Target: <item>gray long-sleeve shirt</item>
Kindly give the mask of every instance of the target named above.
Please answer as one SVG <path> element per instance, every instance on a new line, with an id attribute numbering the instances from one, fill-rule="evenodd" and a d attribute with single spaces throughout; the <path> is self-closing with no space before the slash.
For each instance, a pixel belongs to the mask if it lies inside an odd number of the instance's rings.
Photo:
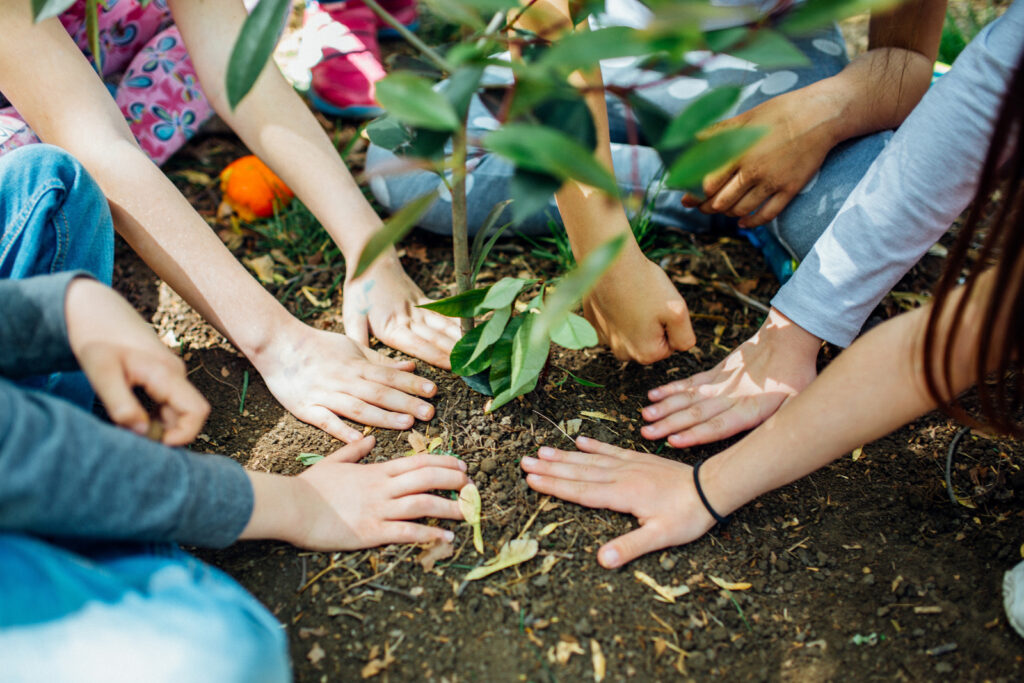
<path id="1" fill-rule="evenodd" d="M 76 272 L 17 280 L 0 280 L 0 530 L 66 537 L 172 542 L 213 547 L 225 546 L 236 540 L 250 517 L 253 504 L 253 489 L 241 465 L 228 458 L 169 448 L 103 422 L 70 403 L 38 391 L 27 390 L 5 379 L 78 368 L 67 339 L 64 315 L 64 293 Z"/>
<path id="2" fill-rule="evenodd" d="M 1017 0 L 1002 16 L 979 33 L 945 76 L 939 79 L 897 131 L 794 274 L 773 299 L 771 304 L 807 331 L 836 345 L 850 345 L 874 308 L 908 270 L 936 242 L 974 197 L 996 119 L 1014 68 L 1024 48 L 1024 0 Z"/>

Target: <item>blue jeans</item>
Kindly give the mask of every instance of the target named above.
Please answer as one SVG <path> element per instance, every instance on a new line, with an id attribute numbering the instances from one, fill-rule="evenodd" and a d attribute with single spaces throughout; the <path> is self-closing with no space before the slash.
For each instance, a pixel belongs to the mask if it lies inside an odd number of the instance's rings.
<path id="1" fill-rule="evenodd" d="M 0 278 L 22 279 L 34 276 L 72 270 L 86 270 L 98 280 L 109 285 L 112 277 L 113 255 L 113 227 L 109 206 L 99 187 L 76 160 L 61 149 L 47 145 L 30 145 L 0 156 Z M 29 378 L 18 383 L 24 386 L 41 389 L 91 410 L 94 394 L 83 373 L 75 372 Z"/>
<path id="2" fill-rule="evenodd" d="M 726 117 L 742 113 L 777 95 L 794 90 L 838 73 L 848 62 L 843 39 L 836 26 L 793 41 L 812 63 L 808 67 L 767 71 L 736 58 L 720 56 L 708 61 L 699 76 L 677 78 L 638 90 L 639 95 L 675 117 L 710 88 L 733 84 L 743 87 L 740 102 Z M 768 233 L 796 260 L 803 258 L 837 213 L 845 199 L 892 135 L 891 130 L 843 142 L 829 153 L 820 170 L 777 218 L 768 224 Z M 613 163 L 620 187 L 626 192 L 647 192 L 654 224 L 698 232 L 736 224 L 734 219 L 722 216 L 709 216 L 681 205 L 682 192 L 659 186 L 665 168 L 653 147 L 628 144 L 626 110 L 619 98 L 607 98 Z M 437 190 L 440 198 L 420 221 L 421 228 L 446 235 L 451 233 L 450 197 L 437 175 L 426 170 L 392 175 L 373 175 L 370 186 L 377 200 L 392 212 L 428 191 Z M 478 229 L 494 204 L 508 198 L 512 166 L 504 160 L 479 148 L 470 151 L 470 175 L 467 179 L 468 221 L 471 234 Z M 660 80 L 663 75 L 637 68 L 637 59 L 629 58 L 602 62 L 602 74 L 606 85 L 633 86 Z M 469 139 L 477 139 L 499 124 L 478 98 L 474 98 L 469 111 Z M 548 234 L 548 220 L 558 216 L 553 197 L 548 208 L 525 220 L 517 229 L 527 234 Z M 380 172 L 396 160 L 392 152 L 371 144 L 366 161 L 368 173 Z M 492 70 L 488 83 L 509 82 L 510 76 Z"/>
<path id="3" fill-rule="evenodd" d="M 34 681 L 290 681 L 287 643 L 280 623 L 255 599 L 229 577 L 170 544 L 110 543 L 99 541 L 50 541 L 16 533 L 0 533 L 0 680 L 7 682 Z M 86 270 L 108 285 L 112 277 L 113 235 L 110 211 L 102 192 L 77 161 L 59 148 L 33 144 L 0 157 L 0 278 L 22 278 L 68 270 Z M 77 372 L 30 379 L 28 387 L 52 392 L 89 409 L 94 395 L 83 373 Z"/>
<path id="4" fill-rule="evenodd" d="M 112 681 L 252 683 L 289 681 L 291 677 L 284 629 L 266 609 L 231 578 L 171 545 L 127 543 L 71 543 L 67 548 L 25 535 L 0 533 L 0 678 L 7 683 L 45 681 L 108 682 Z"/>

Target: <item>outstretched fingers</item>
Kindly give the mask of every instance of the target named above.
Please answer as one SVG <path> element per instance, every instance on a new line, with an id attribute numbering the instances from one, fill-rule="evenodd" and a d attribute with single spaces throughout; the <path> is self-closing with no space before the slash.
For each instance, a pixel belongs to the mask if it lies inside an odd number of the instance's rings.
<path id="1" fill-rule="evenodd" d="M 402 544 L 414 543 L 424 544 L 436 541 L 444 541 L 451 542 L 454 538 L 454 533 L 449 530 L 406 521 L 390 521 L 382 524 L 380 536 L 374 541 L 378 541 L 373 545 Z"/>
<path id="2" fill-rule="evenodd" d="M 325 460 L 354 463 L 359 461 L 371 452 L 376 442 L 373 436 L 364 436 L 353 441 L 344 447 L 326 456 Z"/>
<path id="3" fill-rule="evenodd" d="M 762 418 L 739 407 L 734 406 L 723 412 L 681 431 L 668 436 L 668 443 L 675 448 L 685 448 L 710 443 L 724 439 L 746 430 L 754 428 L 762 422 Z"/>
<path id="4" fill-rule="evenodd" d="M 320 405 L 316 405 L 295 410 L 294 415 L 299 419 L 318 428 L 337 439 L 346 443 L 352 443 L 362 439 L 363 435 L 361 431 L 352 427 L 344 422 L 337 414 Z"/>
<path id="5" fill-rule="evenodd" d="M 676 395 L 651 408 L 657 408 L 657 411 L 645 409 L 643 414 L 646 419 L 651 419 L 657 415 L 665 416 L 650 424 L 643 427 L 640 432 L 645 438 L 653 440 L 661 439 L 671 434 L 683 431 L 699 424 L 711 421 L 734 406 L 736 401 L 728 397 L 713 396 L 697 401 L 688 401 L 678 400 L 679 407 L 661 405 L 668 404 L 675 399 L 682 399 L 684 395 Z"/>
<path id="6" fill-rule="evenodd" d="M 392 477 L 388 486 L 389 493 L 395 498 L 437 489 L 446 490 L 458 490 L 470 482 L 467 475 L 460 469 L 456 469 L 440 466 L 424 466 Z"/>

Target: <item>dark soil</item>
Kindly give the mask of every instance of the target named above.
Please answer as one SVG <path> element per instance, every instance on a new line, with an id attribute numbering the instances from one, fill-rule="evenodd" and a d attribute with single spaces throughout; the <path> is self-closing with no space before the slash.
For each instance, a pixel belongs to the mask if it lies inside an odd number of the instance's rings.
<path id="1" fill-rule="evenodd" d="M 543 444 L 570 445 L 555 425 L 586 410 L 607 413 L 615 422 L 583 418 L 583 434 L 691 462 L 718 451 L 721 444 L 679 452 L 639 438 L 639 411 L 648 388 L 711 366 L 757 328 L 762 315 L 710 287 L 681 286 L 696 316 L 699 350 L 647 367 L 620 363 L 605 351 L 558 352 L 540 389 L 490 416 L 483 412 L 484 400 L 456 378 L 421 364 L 421 372 L 438 383 L 437 417 L 419 430 L 443 437 L 447 447 L 464 458 L 483 495 L 487 556 L 535 517 L 528 533 L 537 534 L 550 523 L 563 523 L 543 539 L 536 560 L 463 587 L 461 576 L 482 560 L 468 543 L 467 527 L 456 525 L 458 555 L 427 574 L 417 562 L 418 548 L 397 546 L 352 553 L 311 553 L 274 543 L 249 543 L 201 555 L 235 576 L 274 612 L 288 631 L 298 681 L 355 679 L 373 659 L 395 658 L 378 676 L 387 680 L 579 680 L 593 677 L 591 641 L 597 642 L 607 662 L 607 680 L 726 676 L 731 678 L 812 680 L 894 678 L 1020 679 L 1024 643 L 1008 626 L 1001 607 L 1001 574 L 1021 559 L 1024 450 L 1018 444 L 971 433 L 958 450 L 953 482 L 962 493 L 974 490 L 973 478 L 989 488 L 973 510 L 950 504 L 942 482 L 945 453 L 957 425 L 934 414 L 866 447 L 857 462 L 848 457 L 739 511 L 730 528 L 683 547 L 645 557 L 620 571 L 608 572 L 594 562 L 597 547 L 635 524 L 628 516 L 549 501 L 528 489 L 517 462 Z M 299 452 L 328 453 L 341 444 L 287 414 L 274 400 L 252 367 L 126 249 L 118 254 L 116 279 L 121 289 L 156 325 L 161 336 L 171 330 L 182 343 L 191 378 L 215 407 L 197 449 L 229 454 L 250 468 L 290 474 L 300 471 Z M 739 239 L 700 238 L 700 255 L 669 256 L 669 273 L 732 282 L 731 269 L 759 280 L 751 295 L 767 301 L 775 286 L 755 251 Z M 446 245 L 416 234 L 406 245 L 407 254 L 426 248 L 428 259 L 404 259 L 411 274 L 433 296 L 450 274 Z M 493 274 L 544 269 L 512 241 L 505 245 Z M 666 605 L 633 576 L 638 569 L 665 585 L 688 583 L 694 591 Z M 377 460 L 396 456 L 409 449 L 404 433 L 377 430 Z M 928 256 L 903 285 L 923 289 L 942 259 Z M 752 589 L 726 595 L 707 576 L 752 583 Z M 337 307 L 311 318 L 313 325 L 340 330 Z M 591 389 L 566 378 L 564 369 L 604 387 Z M 562 653 L 580 649 L 563 664 L 555 657 L 561 643 Z M 875 633 L 875 645 L 852 642 Z M 246 371 L 249 387 L 240 406 Z"/>

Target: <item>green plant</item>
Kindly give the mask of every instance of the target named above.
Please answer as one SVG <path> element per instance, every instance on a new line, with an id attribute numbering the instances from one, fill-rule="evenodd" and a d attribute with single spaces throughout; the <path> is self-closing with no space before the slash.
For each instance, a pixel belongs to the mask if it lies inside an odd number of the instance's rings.
<path id="1" fill-rule="evenodd" d="M 951 65 L 970 41 L 989 23 L 999 15 L 999 11 L 992 3 L 979 6 L 971 4 L 960 5 L 956 11 L 952 6 L 947 9 L 941 36 L 938 54 L 938 60 Z"/>

